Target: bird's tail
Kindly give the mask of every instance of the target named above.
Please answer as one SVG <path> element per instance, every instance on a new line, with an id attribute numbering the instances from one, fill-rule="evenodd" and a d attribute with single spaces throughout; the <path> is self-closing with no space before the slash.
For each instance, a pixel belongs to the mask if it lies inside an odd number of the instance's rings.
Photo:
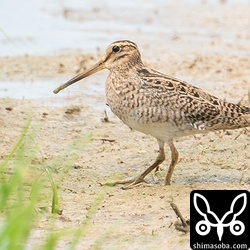
<path id="1" fill-rule="evenodd" d="M 211 127 L 216 130 L 223 129 L 236 129 L 250 126 L 250 108 L 245 106 L 240 105 L 231 103 L 223 102 L 220 106 L 221 111 L 220 116 L 215 120 L 217 121 L 212 121 Z"/>

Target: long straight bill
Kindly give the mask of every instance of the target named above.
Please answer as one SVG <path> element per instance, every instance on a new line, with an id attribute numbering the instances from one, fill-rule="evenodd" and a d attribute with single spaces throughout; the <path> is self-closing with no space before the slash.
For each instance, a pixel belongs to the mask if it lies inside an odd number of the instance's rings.
<path id="1" fill-rule="evenodd" d="M 103 69 L 104 69 L 104 64 L 102 60 L 101 60 L 90 68 L 74 77 L 62 85 L 57 88 L 53 91 L 56 94 L 60 92 L 60 91 L 77 82 L 84 78 L 85 78 Z"/>

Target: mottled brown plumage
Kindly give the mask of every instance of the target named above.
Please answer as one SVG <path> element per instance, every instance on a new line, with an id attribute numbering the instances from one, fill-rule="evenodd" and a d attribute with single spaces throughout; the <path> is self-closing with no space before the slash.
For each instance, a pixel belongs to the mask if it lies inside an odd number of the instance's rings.
<path id="1" fill-rule="evenodd" d="M 102 60 L 89 69 L 73 78 L 55 90 L 54 94 L 70 85 L 104 68 L 111 70 L 106 82 L 106 92 L 107 102 L 113 112 L 127 125 L 131 128 L 153 136 L 157 139 L 159 146 L 159 153 L 155 162 L 139 176 L 131 180 L 121 181 L 115 183 L 131 183 L 126 188 L 131 187 L 144 181 L 145 176 L 165 160 L 164 143 L 168 144 L 171 150 L 171 154 L 172 160 L 164 183 L 169 186 L 174 168 L 178 160 L 178 152 L 173 143 L 173 139 L 183 136 L 223 129 L 235 129 L 250 126 L 250 108 L 223 101 L 197 87 L 191 85 L 186 82 L 170 76 L 158 72 L 145 66 L 142 62 L 140 53 L 136 44 L 130 41 L 118 41 L 113 43 L 108 47 Z"/>

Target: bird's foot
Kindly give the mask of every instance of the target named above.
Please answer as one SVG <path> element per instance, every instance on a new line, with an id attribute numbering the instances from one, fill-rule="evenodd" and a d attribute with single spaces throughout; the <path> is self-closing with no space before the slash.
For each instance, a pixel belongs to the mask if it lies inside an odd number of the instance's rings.
<path id="1" fill-rule="evenodd" d="M 130 179 L 114 181 L 115 182 L 109 182 L 104 185 L 111 186 L 113 186 L 121 184 L 129 184 L 121 188 L 124 190 L 130 189 L 141 185 L 146 183 L 148 185 L 150 184 L 145 180 L 139 176 L 139 177 L 134 178 Z"/>

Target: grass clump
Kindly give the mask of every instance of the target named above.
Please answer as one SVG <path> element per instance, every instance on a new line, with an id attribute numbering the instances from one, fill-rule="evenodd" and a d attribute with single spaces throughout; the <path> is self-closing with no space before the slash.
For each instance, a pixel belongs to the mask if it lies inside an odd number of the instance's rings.
<path id="1" fill-rule="evenodd" d="M 39 248 L 33 248 L 30 238 L 34 229 L 38 226 L 40 220 L 45 216 L 49 215 L 42 211 L 48 211 L 47 207 L 51 207 L 51 213 L 57 216 L 49 216 L 51 220 L 51 226 L 61 213 L 57 186 L 64 180 L 73 163 L 80 155 L 83 148 L 91 140 L 91 136 L 89 135 L 82 139 L 72 142 L 59 156 L 52 160 L 49 166 L 41 162 L 37 161 L 37 154 L 41 155 L 39 147 L 35 142 L 36 137 L 40 127 L 35 128 L 31 127 L 32 118 L 30 116 L 23 128 L 20 136 L 12 150 L 0 165 L 0 250 L 5 250 L 42 249 L 51 250 L 56 249 L 57 243 L 64 237 L 70 238 L 71 244 L 67 247 L 70 249 L 75 249 L 81 237 L 87 233 L 86 229 L 101 203 L 105 197 L 106 189 L 103 190 L 92 203 L 92 208 L 78 229 L 59 230 L 54 232 L 49 229 L 45 230 L 47 235 L 39 244 Z M 56 182 L 53 177 L 54 169 L 59 166 L 64 170 L 59 177 L 57 175 Z M 66 152 L 70 151 L 75 153 L 69 159 Z M 50 198 L 48 201 L 48 193 L 50 193 Z"/>
<path id="2" fill-rule="evenodd" d="M 13 149 L 0 166 L 0 210 L 1 214 L 0 218 L 1 222 L 0 227 L 0 249 L 24 249 L 25 243 L 30 235 L 31 229 L 37 221 L 33 219 L 35 214 L 35 206 L 39 199 L 41 188 L 37 181 L 31 188 L 27 188 L 27 180 L 29 173 L 27 167 L 33 156 L 33 151 L 27 158 L 25 153 L 27 144 L 24 142 L 31 122 L 31 117 L 24 127 L 20 137 Z"/>

